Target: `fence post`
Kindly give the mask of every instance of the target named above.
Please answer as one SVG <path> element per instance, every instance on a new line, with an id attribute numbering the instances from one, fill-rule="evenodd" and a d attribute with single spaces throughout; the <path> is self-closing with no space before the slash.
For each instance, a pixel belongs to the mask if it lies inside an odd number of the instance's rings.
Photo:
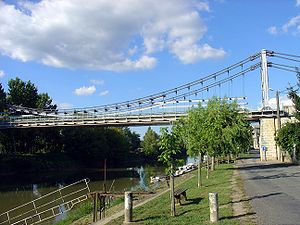
<path id="1" fill-rule="evenodd" d="M 93 201 L 94 205 L 93 210 L 93 222 L 96 222 L 97 220 L 97 211 L 98 203 L 97 202 L 98 198 L 98 194 L 96 191 L 95 194 L 93 196 Z"/>
<path id="2" fill-rule="evenodd" d="M 209 198 L 210 214 L 210 222 L 214 223 L 218 221 L 218 193 L 209 193 Z"/>
<path id="3" fill-rule="evenodd" d="M 293 147 L 293 152 L 292 159 L 293 163 L 296 163 L 297 161 L 296 146 L 296 144 L 294 144 Z"/>
<path id="4" fill-rule="evenodd" d="M 125 218 L 124 223 L 127 223 L 132 222 L 132 205 L 133 207 L 132 201 L 133 197 L 132 199 L 132 192 L 125 192 Z"/>

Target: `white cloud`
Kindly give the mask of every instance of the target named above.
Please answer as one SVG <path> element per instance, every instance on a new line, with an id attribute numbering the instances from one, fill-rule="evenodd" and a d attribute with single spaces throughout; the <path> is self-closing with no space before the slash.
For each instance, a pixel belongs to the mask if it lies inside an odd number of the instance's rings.
<path id="1" fill-rule="evenodd" d="M 99 80 L 94 79 L 90 80 L 91 83 L 95 85 L 103 85 L 104 84 L 104 80 Z"/>
<path id="2" fill-rule="evenodd" d="M 38 61 L 44 64 L 57 67 L 78 68 L 96 69 L 116 71 L 150 69 L 156 65 L 157 59 L 151 55 L 158 51 L 168 51 L 184 63 L 190 63 L 204 59 L 220 57 L 225 53 L 224 49 L 211 47 L 206 43 L 200 43 L 207 29 L 200 15 L 201 11 L 210 11 L 208 1 L 200 0 L 121 0 L 100 1 L 96 0 L 89 0 L 88 4 L 82 4 L 82 0 L 66 0 L 62 1 L 44 0 L 37 2 L 20 1 L 18 7 L 0 1 L 0 52 L 13 58 L 23 61 Z M 184 43 L 183 47 L 178 44 Z"/>
<path id="3" fill-rule="evenodd" d="M 94 85 L 92 86 L 87 87 L 85 86 L 75 89 L 74 94 L 78 96 L 86 95 L 90 95 L 94 93 L 96 91 L 96 87 Z"/>
<path id="4" fill-rule="evenodd" d="M 0 78 L 3 78 L 5 76 L 5 72 L 2 70 L 0 70 Z"/>
<path id="5" fill-rule="evenodd" d="M 73 108 L 73 105 L 69 103 L 56 103 L 58 109 L 69 109 Z"/>
<path id="6" fill-rule="evenodd" d="M 282 26 L 282 30 L 285 32 L 288 32 L 290 28 L 295 27 L 296 27 L 297 30 L 300 31 L 300 26 L 299 28 L 300 22 L 300 15 L 299 15 L 297 16 L 296 16 L 290 19 L 287 23 Z"/>
<path id="7" fill-rule="evenodd" d="M 300 0 L 296 0 L 296 6 L 300 6 Z"/>
<path id="8" fill-rule="evenodd" d="M 145 69 L 149 69 L 153 68 L 156 64 L 157 62 L 156 58 L 147 56 L 143 56 L 139 59 L 134 61 L 127 59 L 123 61 L 114 63 L 115 64 L 108 65 L 104 67 L 105 69 L 115 71 L 121 71 L 136 70 Z"/>
<path id="9" fill-rule="evenodd" d="M 294 35 L 300 35 L 300 15 L 296 15 L 298 16 L 295 16 L 290 19 L 284 24 L 281 27 L 277 28 L 276 26 L 272 26 L 267 29 L 267 31 L 269 34 L 276 35 L 282 33 L 290 33 Z"/>
<path id="10" fill-rule="evenodd" d="M 286 96 L 282 97 L 280 97 L 279 101 L 281 110 L 283 107 L 284 106 L 292 106 L 293 104 L 292 100 L 290 99 Z M 277 107 L 277 105 L 276 98 L 270 98 L 269 101 L 269 106 L 274 109 L 278 108 Z"/>
<path id="11" fill-rule="evenodd" d="M 276 26 L 272 26 L 268 28 L 267 31 L 269 34 L 275 35 L 279 32 L 278 31 Z"/>
<path id="12" fill-rule="evenodd" d="M 225 53 L 226 52 L 222 49 L 217 49 L 213 48 L 207 44 L 202 45 L 204 46 L 199 46 L 195 44 L 191 45 L 184 40 L 180 41 L 176 41 L 172 46 L 172 50 L 175 54 L 184 64 L 193 63 L 200 60 L 212 58 L 220 58 L 224 57 Z"/>
<path id="13" fill-rule="evenodd" d="M 105 96 L 109 94 L 109 91 L 107 90 L 100 92 L 99 96 L 100 95 L 101 96 Z"/>

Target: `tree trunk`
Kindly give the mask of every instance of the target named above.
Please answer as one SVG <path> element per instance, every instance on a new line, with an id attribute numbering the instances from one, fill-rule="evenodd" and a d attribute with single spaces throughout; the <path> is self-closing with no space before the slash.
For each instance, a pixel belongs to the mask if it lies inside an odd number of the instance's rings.
<path id="1" fill-rule="evenodd" d="M 174 183 L 173 168 L 173 164 L 171 167 L 170 183 L 171 201 L 171 216 L 175 216 L 175 206 L 174 191 Z"/>
<path id="2" fill-rule="evenodd" d="M 201 187 L 202 187 L 202 179 L 201 164 L 202 156 L 200 152 L 199 154 L 198 169 L 198 188 Z"/>
<path id="3" fill-rule="evenodd" d="M 228 164 L 230 164 L 230 154 L 228 154 L 227 157 Z"/>
<path id="4" fill-rule="evenodd" d="M 208 180 L 209 176 L 209 156 L 207 153 L 207 172 L 206 177 Z"/>
<path id="5" fill-rule="evenodd" d="M 215 158 L 213 155 L 211 158 L 211 171 L 214 171 L 215 169 L 215 163 L 214 160 L 215 162 Z"/>

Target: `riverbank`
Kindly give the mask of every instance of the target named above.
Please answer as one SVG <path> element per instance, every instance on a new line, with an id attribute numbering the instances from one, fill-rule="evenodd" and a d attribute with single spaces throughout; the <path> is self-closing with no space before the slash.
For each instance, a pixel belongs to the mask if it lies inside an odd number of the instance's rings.
<path id="1" fill-rule="evenodd" d="M 181 187 L 188 188 L 187 195 L 188 201 L 183 201 L 181 205 L 176 205 L 176 217 L 170 217 L 170 207 L 169 192 L 166 186 L 162 187 L 157 193 L 162 193 L 160 196 L 138 207 L 133 210 L 133 221 L 138 224 L 140 223 L 145 224 L 209 224 L 208 192 L 217 192 L 219 195 L 220 219 L 219 224 L 228 224 L 232 225 L 241 223 L 235 215 L 234 216 L 232 193 L 233 195 L 232 180 L 234 168 L 232 164 L 224 164 L 217 167 L 216 171 L 212 172 L 209 179 L 203 178 L 203 188 L 197 188 L 197 171 L 194 171 L 180 178 L 176 178 L 175 182 L 178 184 L 176 188 Z M 124 204 L 123 202 L 107 210 L 107 220 L 112 214 L 119 218 L 114 218 L 107 224 L 115 225 L 122 224 L 124 220 L 123 213 Z M 65 225 L 68 224 L 77 225 L 90 224 L 92 221 L 92 216 L 91 214 L 71 223 L 60 223 Z M 152 196 L 138 198 L 138 200 L 133 203 L 135 207 L 145 201 Z M 102 225 L 104 221 L 98 223 Z"/>
<path id="2" fill-rule="evenodd" d="M 48 171 L 71 170 L 78 170 L 83 169 L 84 165 L 65 154 L 59 153 L 53 153 L 49 154 L 28 154 L 24 155 L 20 154 L 10 155 L 0 155 L 0 176 L 5 175 L 11 175 L 23 173 L 31 173 Z"/>
<path id="3" fill-rule="evenodd" d="M 64 153 L 48 153 L 46 154 L 10 154 L 6 155 L 0 154 L 0 176 L 13 175 L 18 174 L 51 172 L 64 171 L 62 172 L 71 171 L 92 170 L 98 169 L 97 170 L 104 168 L 104 160 L 97 160 L 97 158 L 94 158 L 90 161 L 88 161 L 76 158 Z M 136 158 L 132 158 L 131 162 L 119 162 L 117 166 L 110 163 L 113 162 L 107 161 L 107 169 L 115 169 L 117 170 L 127 168 L 137 167 L 147 165 L 155 166 L 158 167 L 163 165 L 155 161 L 144 160 Z"/>
<path id="4" fill-rule="evenodd" d="M 224 164 L 217 167 L 216 171 L 212 172 L 209 179 L 204 179 L 202 188 L 197 188 L 197 175 L 180 185 L 181 188 L 188 188 L 187 195 L 188 201 L 183 202 L 183 205 L 176 205 L 176 217 L 170 216 L 170 206 L 169 193 L 167 192 L 160 197 L 138 208 L 133 211 L 133 220 L 136 222 L 146 224 L 208 224 L 209 220 L 208 193 L 213 192 L 217 192 L 219 196 L 219 206 L 220 224 L 228 224 L 233 225 L 239 222 L 233 219 L 232 199 L 231 198 L 232 192 L 231 183 L 230 181 L 233 174 L 233 165 Z M 112 225 L 122 224 L 125 218 L 121 217 L 108 223 Z M 195 170 L 193 174 L 197 173 Z"/>

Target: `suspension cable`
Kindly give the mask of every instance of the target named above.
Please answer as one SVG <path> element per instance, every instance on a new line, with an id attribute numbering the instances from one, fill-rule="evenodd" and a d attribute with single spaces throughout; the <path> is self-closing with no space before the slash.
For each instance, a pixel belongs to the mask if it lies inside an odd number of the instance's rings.
<path id="1" fill-rule="evenodd" d="M 283 67 L 292 68 L 300 71 L 300 68 L 295 66 L 293 66 L 282 64 L 271 62 L 269 62 L 269 66 L 272 67 L 274 65 L 280 66 Z"/>
<path id="2" fill-rule="evenodd" d="M 300 71 L 290 69 L 278 66 L 274 65 L 271 67 L 274 68 L 286 71 L 295 73 L 299 74 Z"/>
<path id="3" fill-rule="evenodd" d="M 300 56 L 299 55 L 295 55 L 286 53 L 275 52 L 271 52 L 274 54 L 287 56 L 296 58 L 300 58 Z"/>
<path id="4" fill-rule="evenodd" d="M 291 61 L 300 62 L 300 60 L 295 59 L 282 56 L 276 55 L 273 56 L 275 57 L 287 60 Z"/>

